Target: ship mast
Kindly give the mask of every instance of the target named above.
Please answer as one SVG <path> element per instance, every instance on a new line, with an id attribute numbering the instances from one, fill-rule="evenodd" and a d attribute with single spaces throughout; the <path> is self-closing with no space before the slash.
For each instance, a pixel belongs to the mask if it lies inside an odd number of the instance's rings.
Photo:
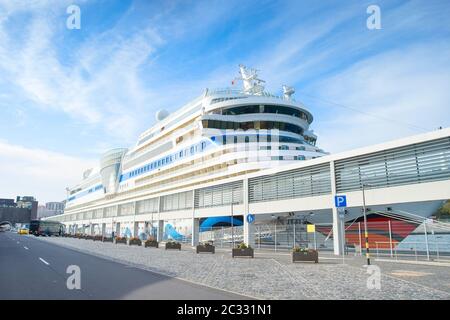
<path id="1" fill-rule="evenodd" d="M 263 83 L 266 81 L 259 79 L 257 74 L 258 70 L 251 68 L 249 68 L 241 64 L 239 65 L 240 71 L 240 77 L 236 79 L 244 81 L 243 82 L 244 89 L 244 93 L 249 94 L 258 95 L 262 95 L 263 91 L 264 91 L 264 87 Z"/>

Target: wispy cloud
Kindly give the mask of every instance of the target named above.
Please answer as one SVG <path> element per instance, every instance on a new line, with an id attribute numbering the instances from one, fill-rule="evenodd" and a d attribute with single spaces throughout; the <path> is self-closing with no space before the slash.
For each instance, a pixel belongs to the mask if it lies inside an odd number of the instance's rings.
<path id="1" fill-rule="evenodd" d="M 150 27 L 135 34 L 130 38 L 115 36 L 114 47 L 96 47 L 96 36 L 78 52 L 76 47 L 72 54 L 69 47 L 64 55 L 75 54 L 78 58 L 75 63 L 69 65 L 60 58 L 60 54 L 54 44 L 56 37 L 54 28 L 56 16 L 51 13 L 43 14 L 40 6 L 38 11 L 31 11 L 31 16 L 23 31 L 26 35 L 20 45 L 15 44 L 11 35 L 2 30 L 2 43 L 0 51 L 0 70 L 10 83 L 23 90 L 23 94 L 39 108 L 65 112 L 75 119 L 83 121 L 88 125 L 101 127 L 106 133 L 119 140 L 128 141 L 134 136 L 139 117 L 130 117 L 130 113 L 142 110 L 147 99 L 147 94 L 139 76 L 139 66 L 149 59 L 155 48 L 162 40 L 156 32 Z"/>
<path id="2" fill-rule="evenodd" d="M 319 121 L 315 124 L 315 128 L 320 132 L 320 145 L 327 150 L 333 152 L 376 143 L 387 140 L 422 132 L 421 128 L 432 130 L 440 126 L 446 127 L 450 125 L 449 107 L 450 95 L 448 88 L 450 81 L 450 46 L 443 43 L 439 44 L 426 43 L 410 47 L 405 50 L 396 50 L 375 56 L 359 62 L 341 73 L 318 83 L 311 90 L 316 97 L 325 97 L 329 100 L 344 105 L 342 107 L 319 100 L 311 100 L 311 103 L 320 108 L 323 115 Z M 361 110 L 364 114 L 345 108 L 345 106 Z"/>
<path id="3" fill-rule="evenodd" d="M 371 32 L 365 28 L 367 1 L 325 2 L 309 1 L 169 1 L 76 1 L 82 8 L 82 30 L 65 29 L 66 7 L 73 2 L 69 0 L 35 0 L 26 1 L 4 0 L 0 3 L 0 113 L 3 123 L 14 117 L 10 128 L 33 123 L 34 132 L 46 132 L 47 140 L 35 136 L 19 140 L 4 130 L 0 137 L 9 141 L 3 145 L 4 150 L 14 148 L 13 141 L 20 144 L 13 152 L 24 155 L 19 150 L 36 149 L 55 158 L 64 159 L 66 154 L 79 155 L 80 159 L 72 158 L 59 168 L 62 172 L 73 172 L 70 168 L 74 163 L 85 164 L 84 158 L 96 157 L 107 148 L 132 145 L 139 133 L 153 124 L 155 111 L 162 108 L 174 111 L 207 88 L 228 86 L 237 73 L 237 64 L 243 63 L 260 69 L 270 91 L 280 92 L 282 83 L 297 87 L 296 99 L 305 102 L 316 118 L 312 126 L 318 132 L 320 148 L 333 152 L 390 139 L 417 132 L 413 127 L 433 128 L 450 124 L 447 107 L 450 98 L 447 92 L 450 70 L 448 40 L 450 27 L 445 21 L 449 5 L 441 1 L 379 1 L 382 11 L 383 30 Z M 36 168 L 20 176 L 30 182 L 39 176 Z M 347 105 L 378 117 L 369 116 L 336 105 Z M 59 196 L 62 183 L 56 181 L 53 191 Z M 54 150 L 62 150 L 57 155 L 45 150 L 49 142 Z M 53 129 L 54 122 L 62 122 L 66 128 Z M 43 169 L 54 164 L 42 160 Z M 38 188 L 40 181 L 36 180 L 33 187 Z M 0 162 L 6 162 L 1 154 Z"/>
<path id="4" fill-rule="evenodd" d="M 97 160 L 82 159 L 65 155 L 61 153 L 51 152 L 41 149 L 30 148 L 11 144 L 6 141 L 0 140 L 0 174 L 4 183 L 0 183 L 0 194 L 4 197 L 14 198 L 18 195 L 34 195 L 40 202 L 62 200 L 66 199 L 65 187 L 70 186 L 80 181 L 84 170 L 97 165 Z"/>

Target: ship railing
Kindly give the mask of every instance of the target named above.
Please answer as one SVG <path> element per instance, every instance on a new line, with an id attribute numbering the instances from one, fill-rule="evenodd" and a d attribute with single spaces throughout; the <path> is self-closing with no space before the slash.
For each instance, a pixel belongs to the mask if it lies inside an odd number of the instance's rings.
<path id="1" fill-rule="evenodd" d="M 258 96 L 269 97 L 278 99 L 285 100 L 284 96 L 276 95 L 266 91 L 262 91 L 261 93 L 257 94 L 252 93 L 248 93 L 240 89 L 222 88 L 219 88 L 215 89 L 209 89 L 206 96 L 219 95 L 225 95 L 246 96 Z M 295 100 L 291 98 L 292 101 L 296 101 Z"/>

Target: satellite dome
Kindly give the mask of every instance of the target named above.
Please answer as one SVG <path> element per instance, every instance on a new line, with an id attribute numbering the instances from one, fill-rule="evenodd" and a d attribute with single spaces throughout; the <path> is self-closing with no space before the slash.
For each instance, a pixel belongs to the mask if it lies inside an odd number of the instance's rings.
<path id="1" fill-rule="evenodd" d="M 169 114 L 170 113 L 166 110 L 162 109 L 163 110 L 159 110 L 156 114 L 156 120 L 159 121 L 160 121 L 166 118 Z"/>

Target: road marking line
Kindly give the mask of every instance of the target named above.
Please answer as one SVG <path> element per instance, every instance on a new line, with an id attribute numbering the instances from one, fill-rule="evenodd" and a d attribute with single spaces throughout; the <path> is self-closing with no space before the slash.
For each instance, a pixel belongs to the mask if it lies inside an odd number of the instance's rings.
<path id="1" fill-rule="evenodd" d="M 25 246 L 24 245 L 24 249 L 29 250 L 29 248 Z"/>
<path id="2" fill-rule="evenodd" d="M 43 259 L 39 257 L 39 260 L 43 262 L 44 264 L 49 265 L 49 263 Z"/>

